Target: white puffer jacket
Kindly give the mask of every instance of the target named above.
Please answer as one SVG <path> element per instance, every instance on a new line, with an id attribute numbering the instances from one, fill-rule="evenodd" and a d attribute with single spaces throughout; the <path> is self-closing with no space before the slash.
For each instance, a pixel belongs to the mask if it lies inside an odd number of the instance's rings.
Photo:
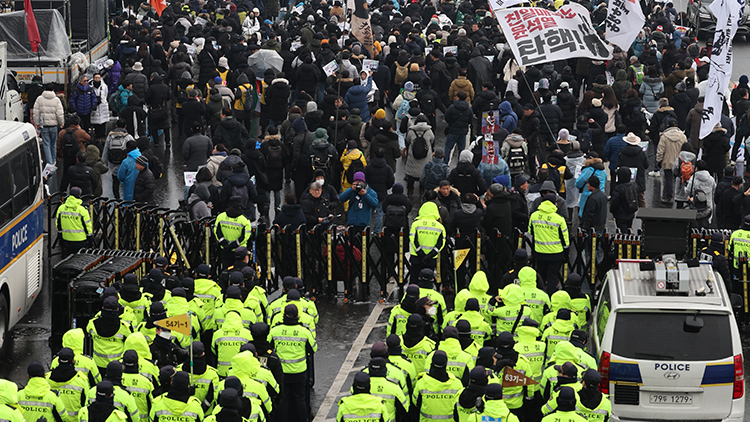
<path id="1" fill-rule="evenodd" d="M 110 119 L 110 114 L 108 102 L 108 97 L 109 93 L 107 84 L 103 82 L 98 89 L 92 85 L 92 88 L 96 96 L 99 98 L 98 105 L 91 113 L 91 124 L 103 124 L 107 123 Z"/>
<path id="2" fill-rule="evenodd" d="M 33 121 L 36 126 L 62 126 L 64 123 L 64 111 L 63 106 L 59 98 L 55 95 L 54 91 L 45 90 L 40 97 L 37 98 L 33 110 Z"/>

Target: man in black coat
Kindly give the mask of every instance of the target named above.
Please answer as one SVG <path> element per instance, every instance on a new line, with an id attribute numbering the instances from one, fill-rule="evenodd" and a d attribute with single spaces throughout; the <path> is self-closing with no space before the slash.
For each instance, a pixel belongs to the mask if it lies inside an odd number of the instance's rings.
<path id="1" fill-rule="evenodd" d="M 526 104 L 524 107 L 523 116 L 520 123 L 521 134 L 528 144 L 528 160 L 529 170 L 532 175 L 536 175 L 536 159 L 539 149 L 539 140 L 540 120 L 538 112 L 535 111 L 533 104 Z"/>
<path id="2" fill-rule="evenodd" d="M 297 203 L 297 197 L 292 193 L 288 193 L 285 198 L 285 203 L 277 213 L 273 222 L 273 224 L 283 228 L 289 225 L 293 228 L 297 228 L 301 225 L 306 223 L 306 217 L 302 210 L 301 205 Z"/>
<path id="3" fill-rule="evenodd" d="M 495 228 L 505 237 L 512 238 L 514 233 L 512 219 L 512 201 L 510 193 L 500 183 L 493 183 L 485 194 L 484 199 L 486 207 L 486 211 L 482 225 L 486 233 L 493 233 Z"/>
<path id="4" fill-rule="evenodd" d="M 214 130 L 212 140 L 215 145 L 222 143 L 229 149 L 237 148 L 241 150 L 244 150 L 246 140 L 248 139 L 248 132 L 244 125 L 238 120 L 232 117 L 233 110 L 226 107 L 222 109 L 221 116 L 221 121 Z"/>
<path id="5" fill-rule="evenodd" d="M 151 73 L 151 82 L 146 93 L 145 102 L 149 108 L 148 115 L 149 131 L 155 134 L 160 130 L 163 130 L 164 139 L 167 145 L 171 144 L 170 128 L 171 124 L 168 103 L 171 97 L 170 89 L 164 82 L 163 77 L 156 73 Z M 154 146 L 158 146 L 158 137 L 154 136 L 157 141 L 154 142 Z"/>
<path id="6" fill-rule="evenodd" d="M 646 187 L 645 178 L 646 172 L 649 167 L 647 155 L 640 145 L 628 143 L 620 152 L 617 159 L 618 167 L 637 168 L 635 183 L 639 193 L 639 207 L 646 207 L 645 196 Z"/>
<path id="7" fill-rule="evenodd" d="M 459 156 L 459 164 L 450 173 L 447 180 L 463 195 L 467 193 L 472 193 L 479 195 L 487 189 L 486 183 L 479 170 L 472 164 L 473 154 L 470 150 L 462 150 Z"/>
<path id="8" fill-rule="evenodd" d="M 375 234 L 380 232 L 383 213 L 382 203 L 388 196 L 388 191 L 393 185 L 395 181 L 394 171 L 387 163 L 385 159 L 386 154 L 385 149 L 379 147 L 374 150 L 374 156 L 364 169 L 365 179 L 369 181 L 369 187 L 377 192 L 378 200 L 378 206 L 375 210 L 374 215 L 374 223 L 371 228 Z"/>
<path id="9" fill-rule="evenodd" d="M 395 183 L 392 187 L 392 193 L 383 200 L 381 200 L 379 196 L 379 201 L 382 205 L 384 217 L 384 224 L 386 228 L 397 229 L 404 228 L 406 233 L 408 233 L 409 225 L 408 216 L 412 209 L 412 203 L 404 193 L 404 189 L 403 185 L 399 183 Z M 405 217 L 404 224 L 398 226 L 388 225 L 388 209 L 391 205 L 395 207 L 404 206 L 404 213 Z"/>
<path id="10" fill-rule="evenodd" d="M 76 155 L 76 162 L 74 165 L 69 167 L 67 175 L 68 175 L 67 181 L 71 187 L 77 187 L 81 189 L 81 195 L 84 196 L 93 194 L 93 190 L 97 185 L 97 177 L 95 172 L 91 167 L 86 164 L 86 152 L 80 150 Z M 67 186 L 62 186 L 62 190 L 67 190 Z"/>
<path id="11" fill-rule="evenodd" d="M 318 182 L 313 182 L 309 188 L 309 194 L 304 197 L 301 204 L 301 209 L 305 217 L 307 227 L 311 228 L 319 224 L 329 224 L 334 216 L 328 206 L 328 202 L 322 196 L 322 185 Z"/>
<path id="12" fill-rule="evenodd" d="M 595 229 L 598 235 L 603 234 L 607 219 L 607 196 L 600 188 L 600 181 L 598 177 L 592 176 L 588 181 L 587 188 L 591 193 L 586 202 L 583 212 L 581 226 L 584 230 Z"/>
<path id="13" fill-rule="evenodd" d="M 286 120 L 288 108 L 288 101 L 291 89 L 289 82 L 285 77 L 284 72 L 279 72 L 268 87 L 265 92 L 265 102 L 269 111 L 269 125 L 278 126 Z"/>
<path id="14" fill-rule="evenodd" d="M 141 155 L 136 160 L 135 166 L 139 173 L 138 174 L 135 181 L 134 188 L 133 198 L 135 202 L 149 203 L 153 200 L 153 196 L 155 189 L 155 178 L 148 166 L 148 160 L 145 156 Z"/>
<path id="15" fill-rule="evenodd" d="M 546 152 L 545 148 L 554 144 L 556 140 L 559 128 L 560 121 L 563 120 L 563 115 L 561 109 L 555 104 L 551 103 L 551 94 L 549 92 L 542 97 L 543 102 L 538 108 L 538 112 L 543 117 L 546 122 L 540 129 L 541 148 L 540 149 L 540 162 L 545 162 L 544 157 Z"/>
<path id="16" fill-rule="evenodd" d="M 715 205 L 714 210 L 716 216 L 717 228 L 725 228 L 723 218 L 722 207 L 721 209 L 722 203 L 721 203 L 724 192 L 732 188 L 735 170 L 731 165 L 724 168 L 723 177 L 714 190 L 714 196 L 713 200 Z"/>
<path id="17" fill-rule="evenodd" d="M 199 90 L 193 89 L 188 92 L 188 100 L 182 104 L 183 126 L 182 134 L 191 134 L 190 127 L 194 122 L 199 122 L 203 127 L 204 123 L 204 115 L 206 114 L 205 103 L 201 99 L 199 95 Z M 224 144 L 228 147 L 229 144 Z"/>

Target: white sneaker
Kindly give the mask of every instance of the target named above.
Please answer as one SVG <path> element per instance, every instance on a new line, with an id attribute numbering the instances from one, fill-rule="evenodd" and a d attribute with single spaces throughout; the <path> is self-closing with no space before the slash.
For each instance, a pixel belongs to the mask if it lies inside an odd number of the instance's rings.
<path id="1" fill-rule="evenodd" d="M 654 177 L 660 177 L 660 172 L 658 171 L 652 171 L 648 173 L 649 176 Z"/>

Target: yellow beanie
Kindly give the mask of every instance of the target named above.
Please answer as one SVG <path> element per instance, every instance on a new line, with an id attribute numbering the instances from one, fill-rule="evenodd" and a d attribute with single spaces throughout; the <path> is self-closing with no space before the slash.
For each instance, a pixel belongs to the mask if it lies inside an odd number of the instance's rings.
<path id="1" fill-rule="evenodd" d="M 375 113 L 374 117 L 377 119 L 384 119 L 386 118 L 386 114 L 384 109 L 380 108 Z"/>

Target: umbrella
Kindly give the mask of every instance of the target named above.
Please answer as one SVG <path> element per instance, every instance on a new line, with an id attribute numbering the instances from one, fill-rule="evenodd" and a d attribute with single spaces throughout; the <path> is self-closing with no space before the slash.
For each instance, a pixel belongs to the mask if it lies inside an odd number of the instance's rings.
<path id="1" fill-rule="evenodd" d="M 273 69 L 275 73 L 281 72 L 284 61 L 282 57 L 274 50 L 262 49 L 257 51 L 248 57 L 248 66 L 254 71 L 256 76 L 261 77 L 261 79 L 266 69 Z"/>

